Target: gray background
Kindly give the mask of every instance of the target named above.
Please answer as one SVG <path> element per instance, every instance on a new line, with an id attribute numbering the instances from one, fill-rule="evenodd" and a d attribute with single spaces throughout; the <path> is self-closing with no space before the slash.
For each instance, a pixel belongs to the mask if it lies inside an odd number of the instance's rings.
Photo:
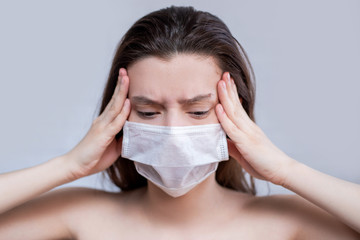
<path id="1" fill-rule="evenodd" d="M 211 12 L 222 19 L 246 50 L 253 65 L 257 79 L 257 95 L 255 113 L 257 123 L 278 147 L 293 158 L 327 174 L 360 184 L 360 155 L 359 151 L 360 137 L 360 97 L 358 93 L 360 85 L 360 1 L 285 1 L 140 1 L 0 1 L 0 107 L 1 111 L 0 138 L 0 172 L 3 173 L 33 166 L 65 153 L 78 143 L 87 132 L 99 108 L 100 100 L 116 45 L 122 36 L 135 21 L 149 12 L 172 5 L 192 5 L 197 9 Z M 103 183 L 100 173 L 61 186 L 82 186 L 115 190 L 110 183 Z M 259 195 L 279 193 L 293 193 L 286 189 L 257 180 Z"/>

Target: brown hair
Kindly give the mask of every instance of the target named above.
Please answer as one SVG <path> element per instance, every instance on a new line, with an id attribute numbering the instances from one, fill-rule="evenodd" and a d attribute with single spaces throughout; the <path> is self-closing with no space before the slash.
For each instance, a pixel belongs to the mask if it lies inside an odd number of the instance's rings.
<path id="1" fill-rule="evenodd" d="M 99 116 L 104 110 L 113 95 L 117 80 L 119 69 L 124 68 L 144 57 L 154 56 L 169 60 L 176 53 L 195 54 L 214 57 L 223 72 L 229 71 L 234 80 L 238 90 L 238 94 L 242 99 L 242 105 L 249 116 L 254 122 L 255 80 L 254 74 L 246 53 L 240 44 L 232 35 L 224 22 L 217 17 L 207 12 L 196 10 L 192 7 L 180 7 L 173 6 L 149 13 L 134 23 L 119 42 L 103 94 Z M 230 157 L 229 161 L 220 162 L 216 174 L 216 179 L 219 184 L 230 189 L 256 195 L 254 180 L 250 175 L 248 183 L 245 177 L 245 172 L 237 161 Z M 136 171 L 133 161 L 120 157 L 106 171 L 111 181 L 123 191 L 131 190 L 147 185 L 147 180 Z M 115 137 L 118 141 L 122 134 L 122 130 Z"/>

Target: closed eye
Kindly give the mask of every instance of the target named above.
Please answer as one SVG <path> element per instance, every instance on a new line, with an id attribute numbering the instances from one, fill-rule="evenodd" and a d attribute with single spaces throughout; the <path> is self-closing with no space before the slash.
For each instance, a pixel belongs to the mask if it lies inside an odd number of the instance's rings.
<path id="1" fill-rule="evenodd" d="M 208 111 L 200 111 L 188 112 L 198 118 L 202 117 L 208 114 L 209 113 L 209 109 Z"/>
<path id="2" fill-rule="evenodd" d="M 147 118 L 151 118 L 156 117 L 154 116 L 161 113 L 158 112 L 149 112 L 137 111 L 137 113 L 140 117 Z M 209 113 L 209 109 L 208 111 L 201 111 L 187 112 L 197 118 L 200 118 L 205 116 Z"/>
<path id="3" fill-rule="evenodd" d="M 142 117 L 147 118 L 151 118 L 155 116 L 157 114 L 159 114 L 159 112 L 145 112 L 137 111 L 137 114 Z"/>
<path id="4" fill-rule="evenodd" d="M 207 111 L 197 111 L 193 112 L 188 112 L 195 115 L 203 115 L 209 112 Z"/>

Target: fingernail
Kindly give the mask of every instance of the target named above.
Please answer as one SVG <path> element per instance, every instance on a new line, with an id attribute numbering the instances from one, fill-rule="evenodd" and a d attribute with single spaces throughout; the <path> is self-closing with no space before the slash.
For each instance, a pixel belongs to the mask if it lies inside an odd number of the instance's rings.
<path id="1" fill-rule="evenodd" d="M 227 73 L 227 79 L 230 84 L 230 73 Z"/>
<path id="2" fill-rule="evenodd" d="M 130 106 L 130 101 L 127 97 L 124 103 L 124 107 L 126 108 L 129 108 Z"/>
<path id="3" fill-rule="evenodd" d="M 219 105 L 219 109 L 220 113 L 224 113 L 222 112 L 224 111 L 222 105 L 220 103 Z"/>
<path id="4" fill-rule="evenodd" d="M 222 90 L 226 90 L 226 85 L 224 81 L 221 81 L 221 87 L 224 89 Z"/>
<path id="5" fill-rule="evenodd" d="M 125 79 L 126 75 L 122 75 L 121 78 L 121 83 L 122 85 L 125 81 Z"/>

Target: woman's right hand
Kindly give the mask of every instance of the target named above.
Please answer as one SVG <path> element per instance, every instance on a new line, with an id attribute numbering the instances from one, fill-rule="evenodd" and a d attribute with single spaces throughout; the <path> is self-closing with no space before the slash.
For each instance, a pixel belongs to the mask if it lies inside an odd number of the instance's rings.
<path id="1" fill-rule="evenodd" d="M 104 110 L 93 122 L 90 129 L 83 139 L 70 151 L 65 154 L 70 167 L 70 178 L 74 180 L 105 170 L 115 162 L 121 154 L 122 138 L 118 142 L 115 138 L 115 135 L 120 132 L 130 112 L 130 101 L 126 98 L 129 85 L 129 78 L 127 75 L 126 69 L 120 68 L 117 84 L 111 99 Z"/>

